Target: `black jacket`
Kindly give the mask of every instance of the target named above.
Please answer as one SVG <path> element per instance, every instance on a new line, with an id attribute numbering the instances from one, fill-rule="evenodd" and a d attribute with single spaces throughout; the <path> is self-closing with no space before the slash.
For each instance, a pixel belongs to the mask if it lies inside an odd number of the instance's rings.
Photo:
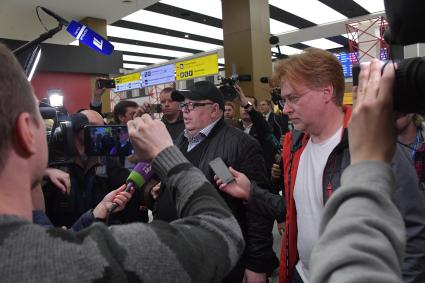
<path id="1" fill-rule="evenodd" d="M 43 187 L 43 191 L 45 199 L 46 213 L 49 218 L 56 227 L 64 226 L 71 227 L 80 216 L 89 210 L 95 208 L 98 203 L 111 191 L 116 189 L 125 183 L 130 171 L 120 165 L 118 160 L 114 158 L 106 158 L 105 165 L 97 166 L 92 167 L 86 171 L 75 163 L 72 163 L 65 167 L 59 168 L 70 174 L 71 188 L 69 195 L 64 194 L 50 182 Z M 112 214 L 110 220 L 111 224 L 135 222 L 148 222 L 148 218 L 147 211 L 141 211 L 139 208 L 143 192 L 137 189 L 123 211 Z"/>
<path id="2" fill-rule="evenodd" d="M 247 175 L 249 179 L 254 181 L 262 188 L 270 189 L 270 185 L 267 174 L 261 148 L 256 140 L 235 127 L 228 126 L 222 118 L 202 143 L 205 143 L 199 163 L 197 167 L 204 173 L 211 183 L 215 184 L 213 179 L 214 175 L 213 171 L 209 168 L 209 162 L 217 157 L 221 157 L 226 164 Z M 247 211 L 242 201 L 219 191 L 219 192 L 230 208 L 241 226 L 246 242 L 246 249 L 244 255 L 241 259 L 243 265 L 250 270 L 261 273 L 265 272 L 270 273 L 278 266 L 278 261 L 272 249 L 273 242 L 272 231 L 274 219 L 265 217 L 253 211 Z M 169 221 L 173 220 L 174 213 L 170 210 L 172 199 L 167 190 L 162 190 L 156 204 L 157 209 L 155 217 L 161 219 Z M 184 152 L 185 150 L 184 145 L 186 139 L 182 133 L 176 141 L 176 145 Z M 164 210 L 168 215 L 164 216 Z"/>
<path id="3" fill-rule="evenodd" d="M 270 178 L 272 165 L 277 162 L 275 157 L 281 147 L 279 143 L 279 139 L 273 138 L 272 129 L 264 118 L 262 114 L 254 109 L 251 109 L 248 113 L 252 122 L 252 126 L 248 134 L 258 140 L 263 151 L 263 154 L 265 161 L 267 173 L 267 178 Z M 243 131 L 243 125 L 241 120 L 239 123 L 239 128 Z"/>
<path id="4" fill-rule="evenodd" d="M 275 136 L 278 141 L 280 141 L 281 136 L 289 131 L 288 124 L 288 120 L 289 120 L 287 115 L 279 115 L 272 112 L 271 112 L 267 120 L 267 121 L 271 128 L 274 136 Z"/>

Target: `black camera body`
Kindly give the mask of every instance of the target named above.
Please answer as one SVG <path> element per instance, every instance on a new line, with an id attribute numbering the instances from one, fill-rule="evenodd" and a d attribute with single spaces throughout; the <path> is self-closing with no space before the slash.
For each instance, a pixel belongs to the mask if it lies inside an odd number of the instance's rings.
<path id="1" fill-rule="evenodd" d="M 114 79 L 99 79 L 96 81 L 96 85 L 97 89 L 101 89 L 106 88 L 111 89 L 116 87 L 116 84 Z"/>
<path id="2" fill-rule="evenodd" d="M 236 98 L 238 94 L 234 86 L 236 85 L 238 81 L 237 77 L 220 77 L 221 82 L 220 83 L 219 88 L 223 95 L 225 101 L 232 101 Z"/>
<path id="3" fill-rule="evenodd" d="M 425 58 L 420 57 L 416 57 L 397 61 L 397 67 L 393 90 L 394 106 L 394 111 L 405 113 L 416 113 L 425 114 Z M 356 64 L 352 66 L 353 82 L 353 86 L 358 86 L 358 79 L 360 71 L 360 64 Z M 382 73 L 387 64 L 383 61 L 381 71 Z"/>
<path id="4" fill-rule="evenodd" d="M 45 121 L 50 121 L 51 128 L 47 127 L 46 137 L 48 146 L 49 156 L 49 166 L 58 166 L 70 163 L 77 154 L 77 151 L 75 145 L 75 138 L 72 120 L 65 107 L 57 108 L 52 107 L 47 104 L 42 102 L 39 106 L 40 112 Z"/>

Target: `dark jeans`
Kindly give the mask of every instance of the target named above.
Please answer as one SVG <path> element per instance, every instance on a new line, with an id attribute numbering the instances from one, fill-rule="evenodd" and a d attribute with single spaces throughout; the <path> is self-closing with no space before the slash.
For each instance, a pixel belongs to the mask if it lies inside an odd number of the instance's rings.
<path id="1" fill-rule="evenodd" d="M 291 282 L 292 283 L 303 283 L 303 281 L 299 274 L 297 270 L 295 268 L 294 272 Z"/>

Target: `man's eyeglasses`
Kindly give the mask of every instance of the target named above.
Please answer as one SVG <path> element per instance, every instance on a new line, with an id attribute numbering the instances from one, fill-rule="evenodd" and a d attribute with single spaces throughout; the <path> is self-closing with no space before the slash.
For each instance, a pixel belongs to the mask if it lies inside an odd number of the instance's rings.
<path id="1" fill-rule="evenodd" d="M 310 90 L 298 95 L 288 95 L 284 97 L 282 97 L 282 99 L 280 103 L 282 107 L 286 104 L 288 103 L 292 105 L 296 105 L 303 96 L 307 94 Z"/>
<path id="2" fill-rule="evenodd" d="M 212 105 L 215 103 L 211 102 L 207 102 L 203 103 L 199 102 L 190 102 L 184 103 L 186 102 L 181 102 L 180 105 L 180 109 L 182 110 L 191 111 L 195 109 L 197 107 L 199 107 L 207 105 Z"/>

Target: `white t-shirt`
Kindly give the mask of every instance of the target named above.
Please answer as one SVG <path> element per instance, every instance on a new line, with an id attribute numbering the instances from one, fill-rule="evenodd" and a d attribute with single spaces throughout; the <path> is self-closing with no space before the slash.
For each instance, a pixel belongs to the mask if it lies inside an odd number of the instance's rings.
<path id="1" fill-rule="evenodd" d="M 296 178 L 294 190 L 294 197 L 297 214 L 297 224 L 298 230 L 297 239 L 297 247 L 299 255 L 299 260 L 296 266 L 297 270 L 304 282 L 308 282 L 309 274 L 309 262 L 311 253 L 319 237 L 319 227 L 324 208 L 323 199 L 323 193 L 322 182 L 324 169 L 329 156 L 332 151 L 341 140 L 342 126 L 335 134 L 325 141 L 319 144 L 314 144 L 310 138 L 301 156 Z"/>

